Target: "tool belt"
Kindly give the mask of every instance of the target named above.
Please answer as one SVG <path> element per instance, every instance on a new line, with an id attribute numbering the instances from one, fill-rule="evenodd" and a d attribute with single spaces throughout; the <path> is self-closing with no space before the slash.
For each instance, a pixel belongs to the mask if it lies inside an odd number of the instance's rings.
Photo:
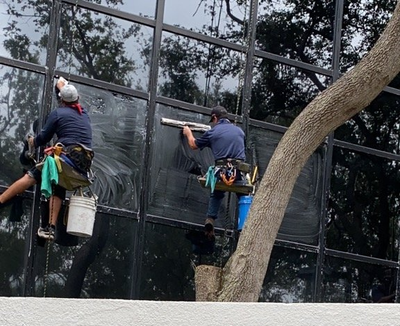
<path id="1" fill-rule="evenodd" d="M 90 169 L 94 155 L 93 150 L 82 144 L 78 143 L 74 145 L 65 146 L 61 143 L 57 143 L 55 146 L 46 148 L 43 152 L 47 155 L 55 155 L 59 156 L 62 154 L 66 154 L 70 160 L 75 166 L 76 169 L 82 173 L 86 173 L 90 171 Z"/>
<path id="2" fill-rule="evenodd" d="M 65 147 L 65 151 L 67 155 L 73 162 L 77 167 L 80 171 L 88 172 L 90 169 L 94 155 L 94 154 L 93 150 L 89 148 L 82 144 L 78 143 L 78 144 Z"/>
<path id="3" fill-rule="evenodd" d="M 244 162 L 243 160 L 230 158 L 226 158 L 224 159 L 220 159 L 215 161 L 215 165 L 216 167 L 225 166 L 231 166 L 237 169 L 242 172 L 247 173 L 249 173 L 251 169 L 250 168 L 250 164 Z"/>
<path id="4" fill-rule="evenodd" d="M 58 172 L 58 183 L 61 187 L 71 191 L 79 187 L 85 187 L 91 185 L 94 179 L 94 176 L 90 168 L 94 155 L 94 151 L 82 144 L 77 144 L 68 146 L 64 146 L 62 143 L 58 143 L 54 146 L 49 147 L 44 150 L 45 158 L 35 166 L 38 170 L 42 171 L 47 156 L 52 156 L 55 160 Z"/>

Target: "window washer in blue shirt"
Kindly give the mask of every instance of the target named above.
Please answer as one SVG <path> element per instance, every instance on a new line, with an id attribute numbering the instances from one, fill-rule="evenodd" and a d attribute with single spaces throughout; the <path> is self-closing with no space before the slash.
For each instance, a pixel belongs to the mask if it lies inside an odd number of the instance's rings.
<path id="1" fill-rule="evenodd" d="M 79 104 L 79 95 L 75 87 L 71 85 L 64 79 L 60 77 L 55 88 L 59 90 L 60 103 L 60 107 L 50 113 L 40 133 L 35 137 L 30 137 L 28 140 L 29 146 L 35 148 L 46 145 L 56 134 L 58 143 L 61 143 L 67 149 L 80 144 L 88 148 L 92 146 L 92 130 L 89 116 L 85 109 Z M 28 171 L 25 175 L 10 186 L 4 193 L 0 195 L 0 209 L 9 200 L 34 185 L 41 182 L 41 171 L 34 167 Z M 50 220 L 47 228 L 40 227 L 38 231 L 38 236 L 50 240 L 54 240 L 55 230 L 58 214 L 61 208 L 62 201 L 65 197 L 66 190 L 59 186 L 55 186 L 53 195 L 50 198 Z M 73 162 L 78 169 L 86 172 L 90 167 L 93 153 L 91 157 L 86 156 L 82 158 L 78 157 L 70 157 Z M 69 155 L 67 150 L 67 156 Z"/>
<path id="2" fill-rule="evenodd" d="M 228 118 L 227 110 L 221 106 L 217 106 L 212 109 L 210 123 L 214 124 L 210 130 L 206 131 L 201 137 L 196 139 L 188 126 L 183 127 L 183 133 L 186 137 L 190 148 L 194 150 L 199 149 L 201 150 L 206 147 L 210 148 L 214 157 L 216 166 L 220 166 L 228 163 L 235 164 L 245 161 L 245 135 L 242 129 L 231 123 Z M 214 190 L 210 195 L 206 220 L 205 221 L 205 234 L 210 239 L 215 239 L 214 228 L 214 221 L 217 219 L 220 206 L 224 197 L 225 191 Z"/>

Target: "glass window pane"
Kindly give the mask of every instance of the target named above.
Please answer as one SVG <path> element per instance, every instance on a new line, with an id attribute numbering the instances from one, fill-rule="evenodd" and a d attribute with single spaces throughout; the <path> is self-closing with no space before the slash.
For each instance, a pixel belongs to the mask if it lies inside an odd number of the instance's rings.
<path id="1" fill-rule="evenodd" d="M 5 66 L 0 66 L 0 96 L 1 100 L 0 105 L 0 159 L 1 163 L 0 176 L 0 185 L 9 184 L 20 177 L 22 172 L 23 167 L 19 160 L 19 157 L 23 149 L 23 141 L 27 133 L 33 131 L 33 123 L 39 116 L 39 112 L 41 103 L 44 84 L 44 76 L 34 73 L 18 69 Z"/>
<path id="2" fill-rule="evenodd" d="M 250 116 L 255 119 L 269 122 L 285 126 L 289 126 L 301 111 L 322 91 L 328 86 L 331 78 L 311 72 L 303 72 L 302 70 L 265 59 L 257 59 L 255 62 L 252 92 Z"/>
<path id="3" fill-rule="evenodd" d="M 244 44 L 246 43 L 243 36 L 243 23 L 248 20 L 250 9 L 250 3 L 248 0 L 240 2 L 224 1 L 210 1 L 212 0 L 200 1 L 172 0 L 166 0 L 165 5 L 164 22 L 168 24 L 177 26 L 210 36 L 230 41 L 235 43 Z"/>
<path id="4" fill-rule="evenodd" d="M 57 68 L 66 72 L 80 75 L 124 86 L 132 87 L 139 90 L 147 90 L 149 75 L 148 53 L 143 51 L 141 42 L 148 42 L 153 36 L 153 29 L 147 27 L 80 8 L 77 9 L 73 6 L 64 5 L 62 12 L 61 37 L 62 41 L 58 56 Z"/>
<path id="5" fill-rule="evenodd" d="M 224 105 L 230 112 L 234 113 L 236 108 L 237 91 L 239 83 L 239 73 L 242 66 L 242 56 L 239 52 L 208 44 L 184 37 L 164 32 L 162 40 L 159 69 L 158 92 L 160 95 L 187 102 L 210 107 L 219 104 Z"/>
<path id="6" fill-rule="evenodd" d="M 206 216 L 210 192 L 209 188 L 202 188 L 196 177 L 205 174 L 209 166 L 214 164 L 213 156 L 209 148 L 194 151 L 189 148 L 185 139 L 183 139 L 181 129 L 161 124 L 161 118 L 167 118 L 182 121 L 187 121 L 208 124 L 209 117 L 194 113 L 171 108 L 166 106 L 158 105 L 155 117 L 155 135 L 153 141 L 152 168 L 151 185 L 149 189 L 149 213 L 171 219 L 199 224 L 203 224 Z M 226 194 L 219 212 L 219 218 L 216 222 L 216 226 L 222 228 L 231 227 L 235 214 L 236 195 L 230 196 Z M 202 134 L 195 132 L 195 138 Z M 229 221 L 225 218 L 228 214 Z"/>
<path id="7" fill-rule="evenodd" d="M 318 149 L 309 159 L 300 174 L 297 180 L 287 207 L 284 218 L 278 233 L 278 239 L 293 241 L 297 241 L 310 244 L 317 244 L 319 235 L 322 189 L 324 155 L 322 150 Z M 251 127 L 248 139 L 253 152 L 251 155 L 255 161 L 254 164 L 258 166 L 260 179 L 262 177 L 271 158 L 280 140 L 282 134 L 261 128 Z"/>
<path id="8" fill-rule="evenodd" d="M 139 195 L 142 166 L 141 160 L 145 141 L 145 133 L 146 101 L 115 94 L 108 91 L 82 85 L 76 85 L 80 95 L 80 102 L 89 112 L 91 119 L 93 134 L 93 147 L 95 154 L 92 167 L 96 177 L 93 187 L 94 192 L 99 196 L 99 203 L 104 205 L 133 210 L 138 210 Z"/>
<path id="9" fill-rule="evenodd" d="M 25 270 L 24 265 L 27 253 L 26 250 L 26 245 L 28 229 L 28 224 L 31 214 L 31 209 L 32 201 L 17 196 L 9 207 L 0 210 L 0 262 L 0 296 L 23 296 L 24 292 L 24 282 Z"/>
<path id="10" fill-rule="evenodd" d="M 211 151 L 203 150 L 204 154 L 203 162 L 198 163 L 193 163 L 186 156 L 192 157 L 192 155 L 200 156 L 196 150 L 192 152 L 185 144 L 184 140 L 181 135 L 181 128 L 175 128 L 161 124 L 161 118 L 166 118 L 184 121 L 196 121 L 201 122 L 201 115 L 179 110 L 164 106 L 158 104 L 155 117 L 155 135 L 153 141 L 154 149 L 153 153 L 151 186 L 149 190 L 149 213 L 174 219 L 194 221 L 202 223 L 205 217 L 208 201 L 207 190 L 203 189 L 197 181 L 197 176 L 207 169 L 207 165 L 213 162 Z M 193 169 L 193 174 L 188 172 Z"/>
<path id="11" fill-rule="evenodd" d="M 100 4 L 111 8 L 116 9 L 130 13 L 131 13 L 146 17 L 153 18 L 155 17 L 156 4 L 157 0 L 136 1 L 108 0 L 100 0 Z"/>
<path id="12" fill-rule="evenodd" d="M 1 164 L 0 173 L 0 185 L 3 190 L 13 182 L 23 176 L 30 166 L 24 166 L 19 156 L 24 154 L 23 141 L 27 133 L 33 131 L 33 123 L 39 116 L 41 102 L 44 83 L 44 76 L 14 68 L 0 65 L 0 160 Z M 0 210 L 0 253 L 1 257 L 0 272 L 1 277 L 0 284 L 0 296 L 20 296 L 24 294 L 24 282 L 26 247 L 28 222 L 31 214 L 31 207 L 32 203 L 19 196 L 8 202 L 11 205 Z"/>
<path id="13" fill-rule="evenodd" d="M 338 258 L 326 257 L 323 278 L 322 301 L 327 302 L 358 303 L 376 303 L 381 302 L 390 303 L 395 302 L 397 275 L 396 270 L 389 267 L 347 260 Z"/>
<path id="14" fill-rule="evenodd" d="M 272 252 L 267 273 L 264 282 L 259 301 L 266 302 L 282 302 L 286 303 L 307 302 L 312 302 L 313 295 L 315 284 L 315 270 L 317 255 L 312 253 L 285 248 L 275 246 Z"/>
<path id="15" fill-rule="evenodd" d="M 185 237 L 185 231 L 177 228 L 166 227 L 159 225 L 147 225 L 146 230 L 145 252 L 144 252 L 142 268 L 141 293 L 140 299 L 149 300 L 172 300 L 193 301 L 195 297 L 194 288 L 194 273 L 191 264 L 191 244 Z"/>
<path id="16" fill-rule="evenodd" d="M 301 2 L 290 0 L 279 0 L 275 1 L 261 1 L 258 12 L 258 16 L 256 42 L 256 48 L 262 50 L 329 69 L 331 67 L 332 49 L 333 21 L 335 10 L 334 1 L 305 1 Z"/>
<path id="17" fill-rule="evenodd" d="M 353 152 L 335 147 L 333 158 L 333 173 L 332 171 L 328 216 L 327 247 L 357 254 L 396 261 L 398 260 L 398 245 L 399 211 L 398 162 L 366 154 Z"/>
<path id="18" fill-rule="evenodd" d="M 49 30 L 49 24 L 52 2 L 34 1 L 13 1 L 2 1 L 0 4 L 0 10 L 2 17 L 0 24 L 0 28 L 3 32 L 0 35 L 0 55 L 11 58 L 30 62 L 38 64 L 45 64 L 46 60 L 46 47 Z"/>
<path id="19" fill-rule="evenodd" d="M 344 13 L 342 28 L 341 51 L 341 72 L 344 73 L 354 67 L 370 50 L 376 42 L 386 26 L 395 8 L 396 2 L 392 1 L 356 1 L 344 1 Z M 390 86 L 400 88 L 398 77 L 390 83 Z"/>
<path id="20" fill-rule="evenodd" d="M 116 217 L 97 212 L 92 238 L 79 238 L 78 244 L 71 242 L 72 246 L 60 245 L 56 243 L 50 245 L 49 253 L 47 258 L 47 247 L 38 249 L 38 256 L 35 262 L 35 270 L 37 274 L 35 280 L 35 296 L 43 296 L 45 290 L 48 297 L 60 297 L 107 298 L 130 299 L 131 276 L 133 265 L 134 250 L 133 246 L 136 227 L 136 221 L 132 219 Z M 49 263 L 46 275 L 46 257 Z"/>
<path id="21" fill-rule="evenodd" d="M 398 113 L 396 109 L 400 103 L 400 97 L 389 93 L 381 93 L 368 107 L 350 119 L 335 131 L 335 138 L 341 140 L 392 153 L 399 154 L 399 139 L 400 127 L 398 123 Z"/>
<path id="22" fill-rule="evenodd" d="M 197 265 L 201 263 L 207 265 L 222 266 L 225 264 L 232 252 L 232 238 L 221 236 L 216 236 L 215 249 L 213 255 L 201 255 L 193 254 L 194 249 L 191 243 L 186 237 L 187 231 L 173 227 L 169 227 L 161 225 L 147 224 L 145 231 L 146 235 L 145 240 L 145 251 L 143 256 L 141 288 L 141 294 L 140 299 L 145 300 L 170 300 L 191 301 L 195 300 L 195 294 L 194 273 L 193 264 Z"/>

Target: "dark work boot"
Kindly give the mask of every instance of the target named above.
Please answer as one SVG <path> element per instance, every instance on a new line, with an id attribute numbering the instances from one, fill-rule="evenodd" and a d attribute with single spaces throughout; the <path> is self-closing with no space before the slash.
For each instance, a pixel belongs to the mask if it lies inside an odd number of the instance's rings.
<path id="1" fill-rule="evenodd" d="M 205 219 L 205 234 L 207 238 L 211 241 L 213 241 L 215 240 L 214 225 L 214 219 L 209 217 Z"/>

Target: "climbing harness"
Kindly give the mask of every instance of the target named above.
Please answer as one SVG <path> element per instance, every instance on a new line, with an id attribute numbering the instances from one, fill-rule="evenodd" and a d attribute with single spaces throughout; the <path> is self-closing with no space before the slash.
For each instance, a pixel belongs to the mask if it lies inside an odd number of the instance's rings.
<path id="1" fill-rule="evenodd" d="M 237 171 L 237 169 L 230 163 L 229 163 L 225 166 L 211 166 L 209 167 L 205 177 L 206 179 L 205 183 L 205 187 L 209 187 L 211 189 L 211 193 L 213 193 L 215 189 L 215 187 L 218 181 L 221 180 L 225 185 L 230 186 L 236 181 Z"/>
<path id="2" fill-rule="evenodd" d="M 49 147 L 44 150 L 45 158 L 35 166 L 40 170 L 42 170 L 48 156 L 53 156 L 57 166 L 59 177 L 58 184 L 65 189 L 71 191 L 79 187 L 85 187 L 91 185 L 94 180 L 94 175 L 90 168 L 91 162 L 94 156 L 94 152 L 89 148 L 81 144 L 65 147 L 61 143 L 57 143 L 55 146 Z"/>
<path id="3" fill-rule="evenodd" d="M 226 159 L 224 160 L 218 160 L 214 166 L 210 166 L 205 176 L 199 176 L 198 180 L 201 185 L 206 188 L 210 188 L 212 193 L 216 190 L 231 192 L 248 195 L 249 194 L 254 193 L 255 189 L 254 183 L 251 182 L 250 171 L 250 165 L 242 161 L 234 159 Z M 255 180 L 254 175 L 252 180 Z"/>
<path id="4" fill-rule="evenodd" d="M 236 178 L 236 169 L 231 163 L 227 163 L 227 165 L 225 168 L 221 168 L 220 175 L 221 180 L 227 185 L 230 186 L 235 182 Z"/>

